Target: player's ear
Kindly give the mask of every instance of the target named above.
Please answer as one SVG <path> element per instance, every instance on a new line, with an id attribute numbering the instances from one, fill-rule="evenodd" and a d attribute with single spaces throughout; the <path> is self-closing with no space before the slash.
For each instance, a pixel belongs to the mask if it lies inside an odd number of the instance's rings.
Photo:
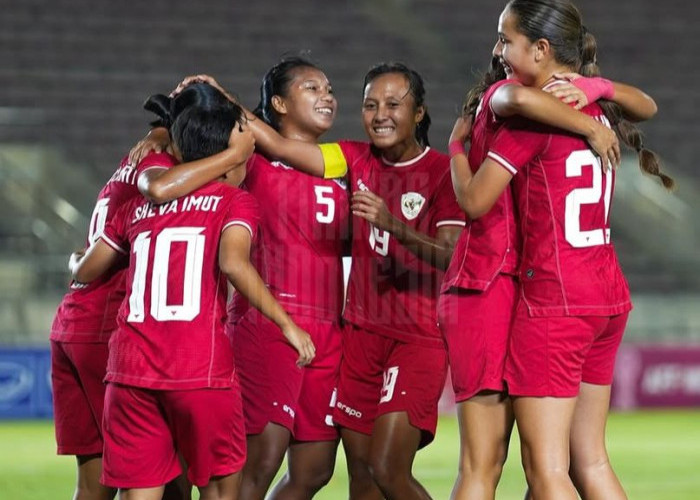
<path id="1" fill-rule="evenodd" d="M 276 95 L 274 95 L 271 100 L 271 102 L 272 106 L 276 113 L 281 114 L 285 114 L 287 113 L 286 104 L 284 100 L 280 96 Z"/>
<path id="2" fill-rule="evenodd" d="M 423 119 L 426 111 L 425 106 L 418 106 L 415 113 L 415 122 L 416 124 L 420 123 Z"/>

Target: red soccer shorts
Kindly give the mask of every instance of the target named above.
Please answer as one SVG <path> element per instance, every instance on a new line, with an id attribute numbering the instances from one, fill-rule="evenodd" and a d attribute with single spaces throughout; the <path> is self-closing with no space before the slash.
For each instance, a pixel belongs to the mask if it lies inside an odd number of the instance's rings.
<path id="1" fill-rule="evenodd" d="M 375 419 L 382 415 L 395 412 L 406 412 L 411 424 L 422 431 L 421 447 L 430 443 L 434 437 L 437 424 L 437 406 L 444 386 L 447 369 L 447 354 L 444 348 L 433 348 L 402 342 L 366 331 L 349 323 L 344 330 L 343 351 L 337 397 L 333 415 L 335 423 L 354 431 L 371 435 Z"/>
<path id="2" fill-rule="evenodd" d="M 505 374 L 509 393 L 513 396 L 546 397 L 573 397 L 578 394 L 581 381 L 602 386 L 612 384 L 614 364 L 618 348 L 623 336 L 628 317 L 627 313 L 615 316 L 552 317 L 529 317 L 525 301 L 519 300 L 512 329 Z"/>
<path id="3" fill-rule="evenodd" d="M 108 355 L 108 343 L 67 343 L 51 341 L 52 366 L 51 371 L 57 453 L 63 455 L 102 455 L 103 445 L 102 425 L 105 391 L 103 380 L 105 375 Z"/>
<path id="4" fill-rule="evenodd" d="M 511 324 L 516 301 L 517 285 L 514 277 L 507 275 L 499 275 L 486 291 L 454 290 L 440 296 L 438 303 L 438 315 L 440 328 L 447 344 L 453 388 L 456 402 L 462 402 L 485 390 L 505 392 L 503 376 Z"/>
<path id="5" fill-rule="evenodd" d="M 211 477 L 231 475 L 242 469 L 246 456 L 246 444 L 239 388 L 235 386 L 228 389 L 201 389 L 181 391 L 152 390 L 108 383 L 106 394 L 104 428 L 105 442 L 102 481 L 107 486 L 121 488 L 146 488 L 164 485 L 182 472 L 178 455 L 179 451 L 188 466 L 187 475 L 190 482 L 198 487 L 207 486 Z"/>
<path id="6" fill-rule="evenodd" d="M 337 439 L 338 433 L 331 419 L 332 408 L 331 401 L 336 386 L 341 355 L 342 333 L 337 323 L 301 316 L 293 316 L 293 320 L 312 337 L 316 350 L 316 355 L 311 364 L 301 369 L 296 364 L 298 354 L 285 338 L 278 327 L 256 313 L 248 314 L 233 326 L 232 337 L 242 394 L 247 434 L 260 434 L 270 421 L 290 430 L 296 441 L 324 441 Z"/>

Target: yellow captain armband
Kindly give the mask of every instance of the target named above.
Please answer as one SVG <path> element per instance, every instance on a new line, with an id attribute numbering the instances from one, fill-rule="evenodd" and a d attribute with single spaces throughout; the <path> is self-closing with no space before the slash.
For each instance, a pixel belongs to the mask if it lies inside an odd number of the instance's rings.
<path id="1" fill-rule="evenodd" d="M 326 143 L 324 144 L 319 144 L 324 162 L 324 178 L 327 179 L 339 178 L 345 176 L 347 172 L 347 163 L 339 143 Z"/>

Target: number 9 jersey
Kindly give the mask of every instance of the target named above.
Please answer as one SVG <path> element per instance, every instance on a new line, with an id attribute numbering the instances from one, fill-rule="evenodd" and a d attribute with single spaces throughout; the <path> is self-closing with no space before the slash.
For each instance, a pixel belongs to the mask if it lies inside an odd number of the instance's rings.
<path id="1" fill-rule="evenodd" d="M 513 175 L 513 191 L 523 240 L 522 257 L 519 273 L 523 294 L 530 316 L 613 316 L 631 310 L 629 290 L 610 239 L 609 219 L 615 179 L 614 171 L 603 172 L 600 160 L 581 137 L 553 128 L 520 119 L 513 119 L 501 128 L 494 139 L 488 155 Z M 609 122 L 597 104 L 591 104 L 581 110 L 609 127 Z"/>

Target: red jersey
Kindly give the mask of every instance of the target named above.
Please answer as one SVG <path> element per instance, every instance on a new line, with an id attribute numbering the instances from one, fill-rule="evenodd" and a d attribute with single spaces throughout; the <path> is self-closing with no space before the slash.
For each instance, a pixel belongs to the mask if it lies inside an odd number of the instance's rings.
<path id="1" fill-rule="evenodd" d="M 487 155 L 514 174 L 513 190 L 518 209 L 523 240 L 521 265 L 519 271 L 523 297 L 532 316 L 612 316 L 629 311 L 631 307 L 628 285 L 623 275 L 610 239 L 609 217 L 615 178 L 614 171 L 603 172 L 599 160 L 580 136 L 521 119 L 514 119 L 499 130 Z M 582 111 L 609 126 L 609 122 L 597 104 L 591 104 Z"/>
<path id="2" fill-rule="evenodd" d="M 510 185 L 501 195 L 488 213 L 473 221 L 468 221 L 455 246 L 454 252 L 441 289 L 443 293 L 454 287 L 475 290 L 485 290 L 499 273 L 514 274 L 517 268 L 519 256 L 519 242 Z M 485 159 L 493 137 L 504 122 L 491 109 L 491 99 L 496 90 L 506 84 L 519 84 L 514 80 L 500 80 L 487 89 L 477 110 L 472 127 L 470 148 L 468 158 L 472 171 L 476 172 Z"/>
<path id="3" fill-rule="evenodd" d="M 353 217 L 352 262 L 344 317 L 354 324 L 369 331 L 402 341 L 430 346 L 443 346 L 443 339 L 437 326 L 436 301 L 443 273 L 415 255 L 394 239 L 388 232 L 378 229 L 360 217 Z M 442 225 L 464 226 L 464 215 L 459 207 L 452 187 L 448 156 L 426 147 L 422 154 L 410 161 L 392 164 L 382 159 L 368 143 L 341 141 L 340 146 L 347 163 L 352 191 L 369 190 L 382 198 L 390 212 L 401 221 L 418 232 L 434 237 Z"/>
<path id="4" fill-rule="evenodd" d="M 325 180 L 293 169 L 280 162 L 272 162 L 257 153 L 249 160 L 243 188 L 260 200 L 260 244 L 253 249 L 252 261 L 265 279 L 270 291 L 288 313 L 309 316 L 330 321 L 337 321 L 341 314 L 343 299 L 342 253 L 349 231 L 349 206 L 345 180 Z M 247 300 L 236 293 L 231 310 L 234 321 L 244 315 L 248 308 Z"/>
<path id="5" fill-rule="evenodd" d="M 233 351 L 224 331 L 226 319 L 227 281 L 218 264 L 220 234 L 231 225 L 243 225 L 255 236 L 258 219 L 258 204 L 252 196 L 239 189 L 214 181 L 184 197 L 156 206 L 144 200 L 134 200 L 124 207 L 106 227 L 102 238 L 110 246 L 129 255 L 129 266 L 127 276 L 127 294 L 119 313 L 117 329 L 111 339 L 106 381 L 145 388 L 181 390 L 230 387 L 233 379 Z"/>
<path id="6" fill-rule="evenodd" d="M 50 339 L 65 342 L 81 342 L 100 343 L 107 342 L 111 333 L 116 327 L 117 314 L 125 294 L 125 272 L 128 264 L 127 259 L 124 259 L 99 278 L 88 284 L 83 284 L 73 281 L 70 286 L 70 290 L 64 297 L 58 309 L 52 325 Z M 128 159 L 124 157 L 118 168 L 98 195 L 89 226 L 86 247 L 91 246 L 101 235 L 106 224 L 111 221 L 118 208 L 134 197 L 141 197 L 136 185 L 137 177 L 142 171 L 153 166 L 173 166 L 177 161 L 170 155 L 152 153 L 147 156 L 135 167 L 128 163 Z"/>

